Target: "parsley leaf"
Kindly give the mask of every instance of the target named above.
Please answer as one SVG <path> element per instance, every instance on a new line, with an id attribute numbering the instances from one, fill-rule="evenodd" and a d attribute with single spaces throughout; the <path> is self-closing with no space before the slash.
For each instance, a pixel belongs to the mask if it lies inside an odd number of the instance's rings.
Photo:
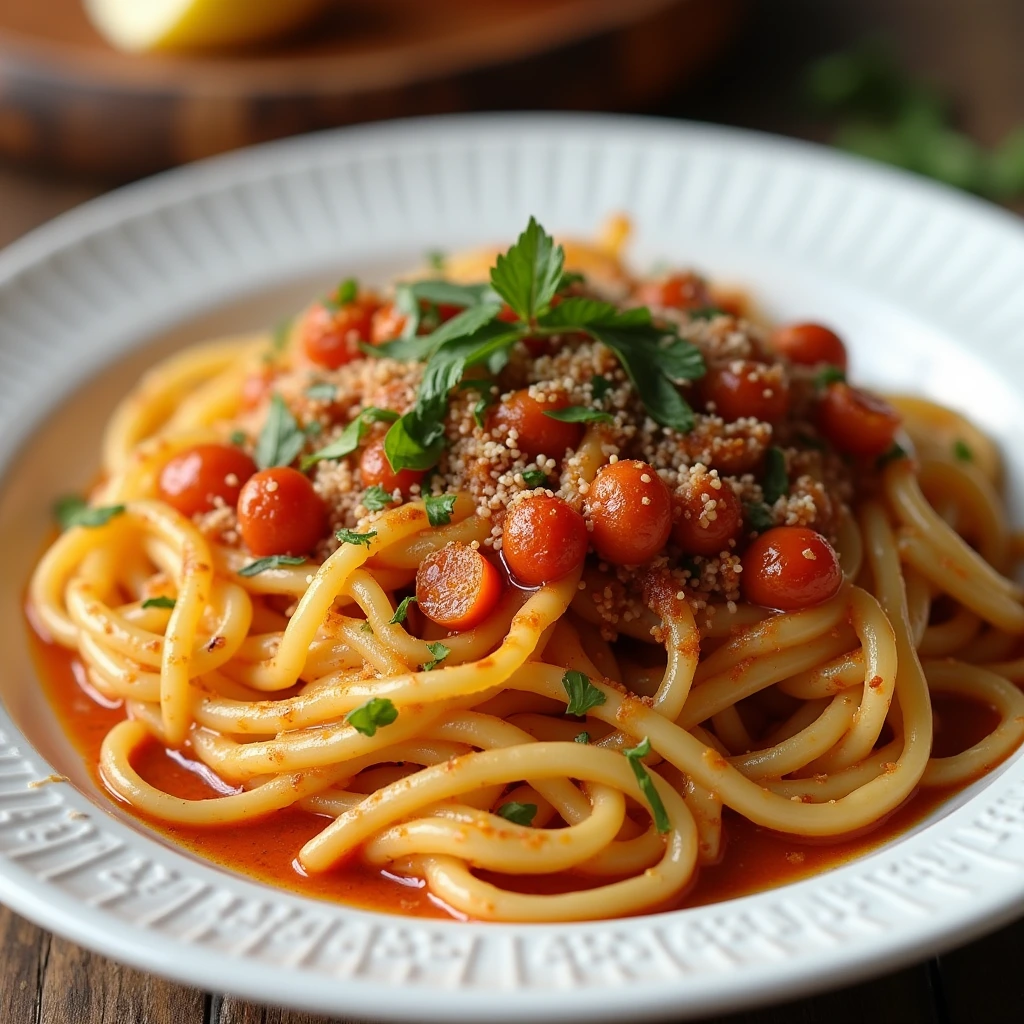
<path id="1" fill-rule="evenodd" d="M 230 434 L 228 439 L 230 444 L 237 447 L 243 446 L 247 439 L 247 436 L 244 431 L 236 430 Z"/>
<path id="2" fill-rule="evenodd" d="M 523 826 L 531 826 L 538 810 L 537 805 L 510 801 L 498 808 L 497 815 L 515 824 Z"/>
<path id="3" fill-rule="evenodd" d="M 902 459 L 908 458 L 908 452 L 899 444 L 895 442 L 890 448 L 876 459 L 876 468 L 882 469 L 891 462 Z"/>
<path id="4" fill-rule="evenodd" d="M 709 320 L 717 316 L 727 315 L 725 310 L 718 307 L 710 306 L 690 309 L 686 310 L 687 315 L 692 319 L 699 320 Z"/>
<path id="5" fill-rule="evenodd" d="M 761 534 L 774 526 L 774 519 L 771 510 L 763 503 L 744 502 L 744 511 L 749 528 Z"/>
<path id="6" fill-rule="evenodd" d="M 957 439 L 953 445 L 953 454 L 958 461 L 967 462 L 972 462 L 974 459 L 973 453 L 969 446 L 961 439 Z"/>
<path id="7" fill-rule="evenodd" d="M 104 507 L 91 507 L 85 500 L 78 496 L 68 496 L 58 500 L 54 506 L 54 514 L 63 531 L 75 526 L 90 527 L 98 527 L 106 525 L 113 518 L 124 513 L 126 508 L 124 504 Z"/>
<path id="8" fill-rule="evenodd" d="M 834 383 L 844 383 L 846 380 L 846 374 L 840 367 L 831 365 L 824 368 L 815 376 L 814 381 L 815 387 L 819 389 L 824 389 Z"/>
<path id="9" fill-rule="evenodd" d="M 590 740 L 590 735 L 588 731 L 583 731 L 574 736 L 574 742 L 581 744 L 589 744 Z"/>
<path id="10" fill-rule="evenodd" d="M 396 503 L 396 499 L 380 485 L 374 485 L 365 491 L 362 501 L 363 505 L 370 511 L 380 511 L 392 504 Z"/>
<path id="11" fill-rule="evenodd" d="M 300 464 L 304 471 L 319 461 L 327 459 L 340 459 L 354 452 L 360 446 L 369 423 L 384 422 L 392 423 L 398 419 L 398 414 L 392 410 L 372 406 L 363 409 L 344 429 L 340 435 L 330 444 L 314 453 L 303 457 Z"/>
<path id="12" fill-rule="evenodd" d="M 527 227 L 507 253 L 498 256 L 491 274 L 491 283 L 494 289 L 508 304 L 523 322 L 529 323 L 548 307 L 562 279 L 564 258 L 564 252 L 532 216 Z"/>
<path id="13" fill-rule="evenodd" d="M 362 734 L 370 737 L 374 736 L 378 728 L 392 724 L 398 718 L 398 710 L 390 699 L 375 697 L 349 712 L 346 716 L 344 721 Z"/>
<path id="14" fill-rule="evenodd" d="M 358 292 L 358 281 L 354 278 L 347 278 L 338 285 L 323 301 L 323 305 L 329 310 L 335 311 L 346 305 L 350 304 L 356 299 Z"/>
<path id="15" fill-rule="evenodd" d="M 419 601 L 415 595 L 411 595 L 404 597 L 397 607 L 391 619 L 389 620 L 390 624 L 401 624 L 405 622 L 410 604 Z"/>
<path id="16" fill-rule="evenodd" d="M 314 383 L 307 388 L 305 393 L 308 398 L 314 401 L 330 402 L 334 400 L 337 390 L 335 385 L 328 382 L 321 381 Z"/>
<path id="17" fill-rule="evenodd" d="M 594 375 L 591 379 L 592 394 L 595 401 L 600 401 L 613 388 L 613 382 L 603 375 Z"/>
<path id="18" fill-rule="evenodd" d="M 163 595 L 147 599 L 142 602 L 141 608 L 144 609 L 152 608 L 173 609 L 176 603 L 175 599 Z"/>
<path id="19" fill-rule="evenodd" d="M 245 577 L 252 577 L 266 571 L 287 566 L 295 566 L 303 564 L 307 559 L 303 556 L 273 555 L 258 559 L 244 566 L 237 571 L 237 575 Z"/>
<path id="20" fill-rule="evenodd" d="M 450 648 L 439 641 L 434 643 L 428 643 L 427 647 L 433 658 L 421 666 L 423 671 L 430 671 L 436 668 L 451 652 Z"/>
<path id="21" fill-rule="evenodd" d="M 575 670 L 568 670 L 563 674 L 562 685 L 569 698 L 566 709 L 566 713 L 572 715 L 584 715 L 589 709 L 602 705 L 606 702 L 606 695 L 592 684 L 588 677 L 582 672 Z"/>
<path id="22" fill-rule="evenodd" d="M 427 495 L 424 500 L 429 523 L 433 528 L 449 524 L 457 498 L 456 494 L 445 494 L 439 496 Z"/>
<path id="23" fill-rule="evenodd" d="M 785 456 L 782 450 L 776 446 L 768 447 L 765 458 L 765 473 L 762 485 L 765 502 L 769 505 L 773 505 L 778 498 L 787 495 L 789 491 L 789 482 L 787 473 Z"/>
<path id="24" fill-rule="evenodd" d="M 424 254 L 425 262 L 433 269 L 440 271 L 444 269 L 446 255 L 443 251 L 437 250 L 431 250 Z"/>
<path id="25" fill-rule="evenodd" d="M 585 276 L 581 273 L 573 271 L 563 271 L 556 291 L 561 292 L 573 285 L 578 283 L 583 284 L 586 280 Z"/>
<path id="26" fill-rule="evenodd" d="M 562 422 L 573 423 L 602 422 L 614 422 L 614 418 L 609 413 L 581 406 L 569 406 L 556 410 L 545 410 L 544 415 L 548 417 Z"/>
<path id="27" fill-rule="evenodd" d="M 522 473 L 523 480 L 525 485 L 532 489 L 543 486 L 548 482 L 548 477 L 546 473 L 538 469 L 539 470 L 527 470 Z"/>
<path id="28" fill-rule="evenodd" d="M 256 443 L 254 454 L 254 461 L 261 470 L 279 466 L 289 466 L 301 451 L 305 443 L 306 435 L 300 428 L 281 396 L 275 393 L 272 397 L 267 417 Z"/>
<path id="29" fill-rule="evenodd" d="M 651 746 L 649 740 L 646 736 L 636 747 L 623 749 L 624 754 L 629 762 L 640 789 L 651 808 L 658 833 L 667 833 L 671 827 L 667 812 L 654 784 L 641 759 L 651 753 Z"/>
<path id="30" fill-rule="evenodd" d="M 365 533 L 360 533 L 346 529 L 340 529 L 336 531 L 336 538 L 343 543 L 357 545 L 363 545 L 369 547 L 371 539 L 377 535 L 376 531 L 369 531 Z"/>

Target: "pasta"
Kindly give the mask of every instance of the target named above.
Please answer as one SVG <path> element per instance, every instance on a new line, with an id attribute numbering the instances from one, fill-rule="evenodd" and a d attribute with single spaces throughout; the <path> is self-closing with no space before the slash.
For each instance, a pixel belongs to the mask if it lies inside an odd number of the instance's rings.
<path id="1" fill-rule="evenodd" d="M 388 302 L 349 280 L 276 334 L 198 345 L 153 368 L 112 416 L 104 445 L 102 477 L 87 503 L 64 503 L 65 530 L 43 555 L 28 590 L 33 621 L 49 641 L 74 651 L 93 690 L 126 712 L 103 739 L 99 768 L 109 792 L 151 820 L 203 828 L 266 819 L 295 806 L 322 817 L 322 828 L 294 854 L 305 873 L 343 872 L 354 861 L 420 880 L 442 905 L 467 918 L 512 921 L 584 920 L 640 913 L 670 905 L 724 849 L 723 808 L 794 838 L 836 838 L 870 828 L 922 789 L 964 785 L 1010 755 L 1024 739 L 1024 591 L 1010 578 L 1022 545 L 1006 523 L 995 447 L 962 417 L 916 398 L 884 402 L 847 384 L 842 340 L 817 324 L 765 332 L 693 273 L 636 281 L 618 259 L 628 226 L 615 220 L 601 243 L 556 245 L 534 221 L 508 252 L 453 256 L 437 274 L 400 283 Z M 933 756 L 934 693 L 995 708 L 996 725 L 966 750 Z M 180 751 L 219 779 L 220 793 L 196 800 L 160 789 L 137 766 L 151 743 Z"/>

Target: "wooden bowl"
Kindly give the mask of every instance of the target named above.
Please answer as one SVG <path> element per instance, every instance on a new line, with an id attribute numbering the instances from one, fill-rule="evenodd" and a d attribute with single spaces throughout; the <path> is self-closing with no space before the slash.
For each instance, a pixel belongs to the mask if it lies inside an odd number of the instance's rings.
<path id="1" fill-rule="evenodd" d="M 347 0 L 302 35 L 271 49 L 228 54 L 132 55 L 112 50 L 89 24 L 79 0 L 0 0 L 0 152 L 23 159 L 126 179 L 254 142 L 349 123 L 417 114 L 484 109 L 634 109 L 655 102 L 712 58 L 737 22 L 743 0 Z"/>

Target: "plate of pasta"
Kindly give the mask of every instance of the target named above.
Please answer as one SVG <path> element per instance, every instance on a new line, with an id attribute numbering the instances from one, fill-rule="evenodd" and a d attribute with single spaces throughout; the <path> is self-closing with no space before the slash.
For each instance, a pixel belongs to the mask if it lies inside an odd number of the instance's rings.
<path id="1" fill-rule="evenodd" d="M 427 120 L 355 129 L 246 151 L 132 187 L 66 216 L 0 255 L 5 670 L 0 675 L 0 899 L 42 924 L 122 960 L 193 984 L 313 1010 L 405 1020 L 692 1017 L 810 991 L 892 968 L 995 927 L 1024 908 L 1024 592 L 1018 582 L 1024 418 L 1024 231 L 1007 215 L 912 178 L 799 144 L 719 129 L 604 117 L 521 116 Z"/>

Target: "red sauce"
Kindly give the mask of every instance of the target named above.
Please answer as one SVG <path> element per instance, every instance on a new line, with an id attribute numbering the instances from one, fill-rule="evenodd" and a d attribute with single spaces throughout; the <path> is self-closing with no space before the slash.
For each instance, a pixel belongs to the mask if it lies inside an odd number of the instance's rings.
<path id="1" fill-rule="evenodd" d="M 352 860 L 333 872 L 308 877 L 294 862 L 300 846 L 329 823 L 327 818 L 297 809 L 282 810 L 257 821 L 222 827 L 184 827 L 153 820 L 120 803 L 125 810 L 176 845 L 222 867 L 301 894 L 384 912 L 424 917 L 448 917 L 452 912 L 430 896 L 425 887 Z M 773 888 L 837 867 L 889 841 L 911 828 L 957 790 L 921 790 L 867 833 L 832 841 L 813 841 L 775 833 L 726 810 L 722 862 L 702 869 L 693 885 L 666 910 L 712 903 Z M 73 652 L 44 641 L 29 627 L 30 641 L 45 691 L 63 728 L 102 789 L 98 768 L 100 746 L 106 732 L 125 716 L 120 704 L 103 701 L 89 688 Z M 182 752 L 168 751 L 152 741 L 140 751 L 134 767 L 153 785 L 182 797 L 195 799 L 219 795 L 208 780 L 208 769 Z M 936 715 L 935 754 L 943 757 L 967 748 L 993 729 L 999 719 L 993 708 L 941 694 L 933 698 Z M 506 887 L 535 892 L 555 891 L 558 883 L 530 877 L 515 879 L 492 877 Z M 601 883 L 597 880 L 579 879 L 579 889 Z"/>

